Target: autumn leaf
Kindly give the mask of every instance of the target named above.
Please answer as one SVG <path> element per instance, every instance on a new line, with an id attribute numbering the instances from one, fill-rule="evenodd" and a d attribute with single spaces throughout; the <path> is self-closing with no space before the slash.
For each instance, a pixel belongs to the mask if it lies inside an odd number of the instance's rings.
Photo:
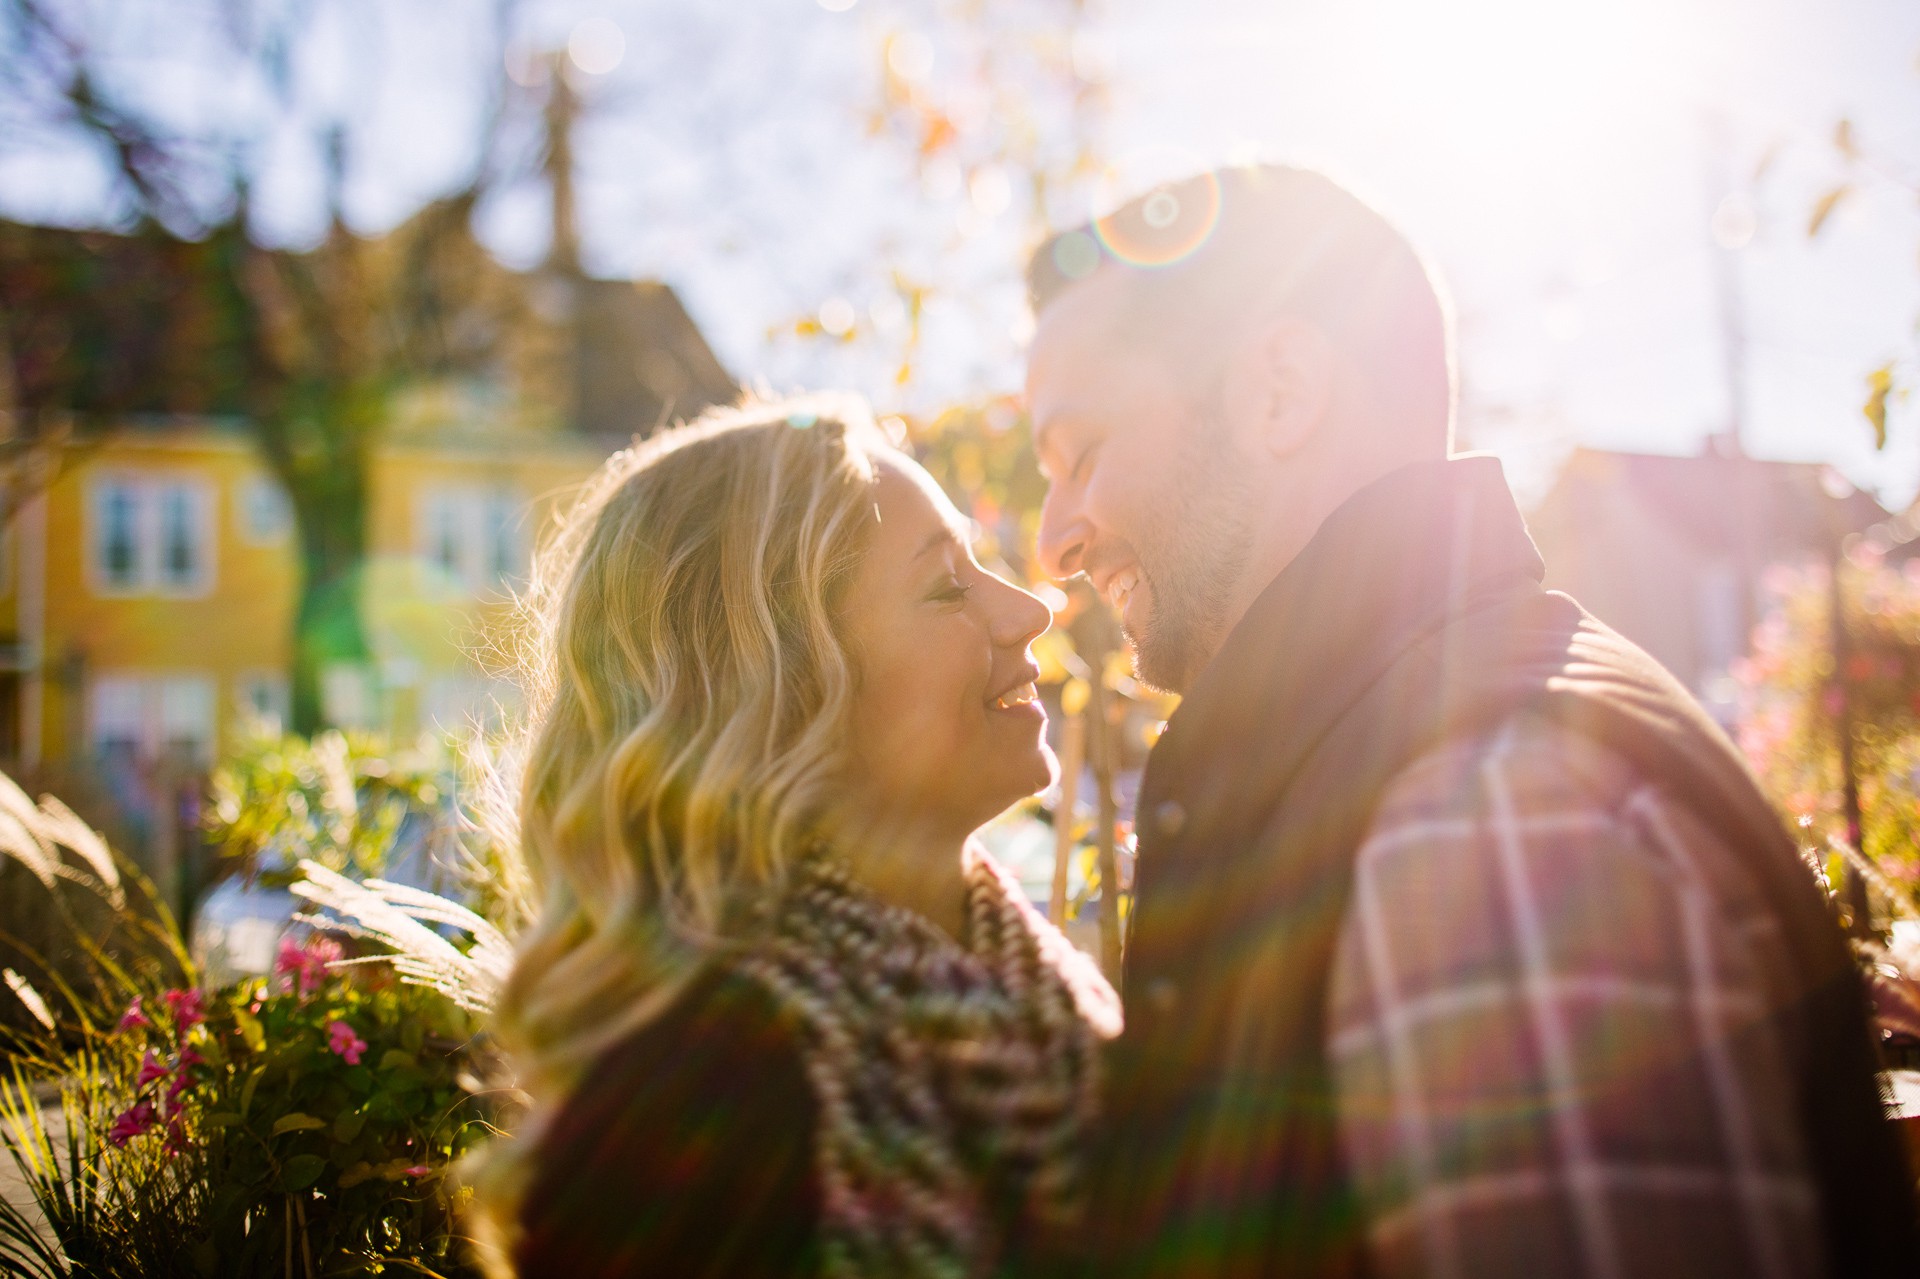
<path id="1" fill-rule="evenodd" d="M 1868 377 L 1869 397 L 1863 407 L 1863 412 L 1873 427 L 1876 449 L 1884 449 L 1887 439 L 1886 417 L 1888 397 L 1893 388 L 1892 366 L 1890 362 L 1873 371 Z"/>
<path id="2" fill-rule="evenodd" d="M 1817 236 L 1844 197 L 1850 192 L 1850 185 L 1843 184 L 1828 192 L 1817 202 L 1810 216 L 1807 233 L 1810 238 Z"/>
<path id="3" fill-rule="evenodd" d="M 1850 159 L 1855 158 L 1858 153 L 1850 120 L 1842 118 L 1835 126 L 1833 138 L 1834 146 L 1846 157 Z"/>
<path id="4" fill-rule="evenodd" d="M 936 111 L 929 111 L 924 122 L 919 147 L 919 154 L 923 159 L 931 156 L 955 142 L 959 135 L 951 119 L 943 113 Z"/>

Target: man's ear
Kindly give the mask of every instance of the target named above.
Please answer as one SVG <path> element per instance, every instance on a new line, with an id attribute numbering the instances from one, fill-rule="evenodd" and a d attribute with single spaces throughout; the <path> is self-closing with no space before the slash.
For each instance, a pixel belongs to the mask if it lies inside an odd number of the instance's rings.
<path id="1" fill-rule="evenodd" d="M 1319 327 L 1292 317 L 1277 317 L 1257 326 L 1229 361 L 1222 385 L 1226 417 L 1249 443 L 1278 457 L 1294 454 L 1312 440 L 1327 417 L 1333 391 L 1335 351 Z"/>

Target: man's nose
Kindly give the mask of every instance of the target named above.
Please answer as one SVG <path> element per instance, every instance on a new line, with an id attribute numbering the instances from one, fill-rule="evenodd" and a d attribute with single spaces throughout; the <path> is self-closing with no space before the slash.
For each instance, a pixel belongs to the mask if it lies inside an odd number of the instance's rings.
<path id="1" fill-rule="evenodd" d="M 1040 566 L 1047 575 L 1058 580 L 1069 578 L 1082 571 L 1090 530 L 1078 500 L 1064 492 L 1061 485 L 1050 486 L 1042 505 L 1036 549 Z"/>

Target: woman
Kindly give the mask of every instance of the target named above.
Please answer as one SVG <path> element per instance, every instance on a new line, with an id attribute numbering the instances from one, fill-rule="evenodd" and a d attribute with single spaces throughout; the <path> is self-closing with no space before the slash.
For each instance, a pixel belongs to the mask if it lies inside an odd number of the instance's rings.
<path id="1" fill-rule="evenodd" d="M 541 566 L 558 586 L 544 616 L 542 713 L 521 797 L 521 838 L 544 903 L 501 1000 L 499 1031 L 537 1105 L 534 1122 L 484 1185 L 501 1245 L 521 1275 L 981 1275 L 1015 1268 L 1076 1210 L 1081 1142 L 1093 1108 L 1096 1038 L 1118 1032 L 1118 1002 L 1093 965 L 1033 911 L 1014 882 L 969 837 L 983 823 L 1052 779 L 1029 644 L 1051 624 L 1046 606 L 974 561 L 961 518 L 930 478 L 849 406 L 807 401 L 727 411 L 611 459 Z"/>

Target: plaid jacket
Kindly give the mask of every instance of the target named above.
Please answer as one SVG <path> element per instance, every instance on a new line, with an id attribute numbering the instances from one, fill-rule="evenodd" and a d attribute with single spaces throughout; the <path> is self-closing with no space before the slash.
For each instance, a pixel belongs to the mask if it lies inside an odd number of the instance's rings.
<path id="1" fill-rule="evenodd" d="M 1789 983 L 1775 925 L 1751 884 L 1714 871 L 1739 861 L 1700 853 L 1717 836 L 1605 746 L 1522 713 L 1492 734 L 1446 744 L 1420 759 L 1390 786 L 1358 853 L 1353 892 L 1340 928 L 1331 977 L 1328 1056 L 1340 1111 L 1340 1139 L 1365 1213 L 1370 1268 L 1381 1276 L 1762 1276 L 1783 1279 L 1824 1273 L 1817 1199 L 1795 1114 L 1790 1067 L 1772 1015 Z"/>

